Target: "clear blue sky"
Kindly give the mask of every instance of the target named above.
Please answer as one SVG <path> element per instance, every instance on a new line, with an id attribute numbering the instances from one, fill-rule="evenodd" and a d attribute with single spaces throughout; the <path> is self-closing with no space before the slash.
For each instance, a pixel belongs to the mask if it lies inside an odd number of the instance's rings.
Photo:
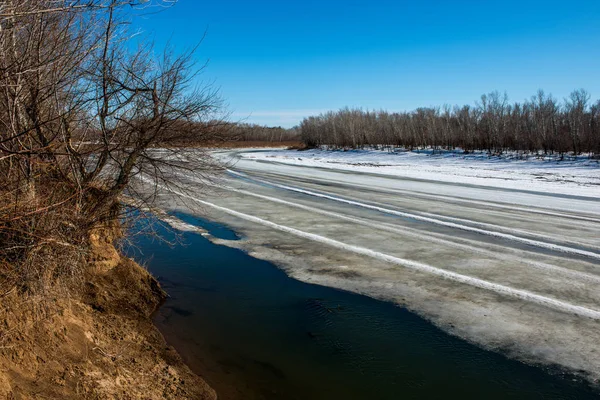
<path id="1" fill-rule="evenodd" d="M 179 0 L 178 4 L 165 11 L 138 19 L 135 26 L 154 39 L 159 47 L 169 40 L 179 48 L 188 48 L 197 43 L 206 30 L 208 34 L 198 52 L 199 60 L 210 60 L 202 79 L 215 82 L 229 106 L 233 119 L 273 125 L 293 126 L 305 116 L 346 106 L 395 111 L 410 110 L 420 106 L 451 104 L 473 104 L 482 94 L 494 90 L 507 91 L 511 100 L 524 100 L 541 88 L 561 99 L 577 88 L 586 88 L 595 100 L 600 97 L 600 0 L 573 0 L 569 1 L 541 0 L 470 1 L 462 0 L 398 1 L 307 0 L 299 1 Z"/>

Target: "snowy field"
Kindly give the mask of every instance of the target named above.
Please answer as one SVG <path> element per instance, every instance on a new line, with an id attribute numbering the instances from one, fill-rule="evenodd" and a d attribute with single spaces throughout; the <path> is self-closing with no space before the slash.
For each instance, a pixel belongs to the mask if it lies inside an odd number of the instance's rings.
<path id="1" fill-rule="evenodd" d="M 600 197 L 600 162 L 583 156 L 558 161 L 556 157 L 530 157 L 522 160 L 515 154 L 509 154 L 503 157 L 489 157 L 482 152 L 465 155 L 460 151 L 432 155 L 431 149 L 417 152 L 401 151 L 395 152 L 372 150 L 331 151 L 323 150 L 311 150 L 299 152 L 291 151 L 272 151 L 242 154 L 247 159 L 276 161 L 284 164 L 389 175 L 417 179 L 525 190 L 593 197 Z"/>

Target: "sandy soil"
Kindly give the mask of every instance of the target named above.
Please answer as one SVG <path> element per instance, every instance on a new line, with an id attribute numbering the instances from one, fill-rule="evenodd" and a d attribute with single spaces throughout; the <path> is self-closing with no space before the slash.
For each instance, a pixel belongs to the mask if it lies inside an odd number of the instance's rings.
<path id="1" fill-rule="evenodd" d="M 164 340 L 151 321 L 151 314 L 165 297 L 157 281 L 144 269 L 131 260 L 118 255 L 111 243 L 104 241 L 100 235 L 96 235 L 96 252 L 91 260 L 89 274 L 83 294 L 66 298 L 62 292 L 42 299 L 26 299 L 14 291 L 2 298 L 0 317 L 2 336 L 0 340 L 0 398 L 13 399 L 217 399 L 214 391 L 185 365 L 179 356 Z"/>

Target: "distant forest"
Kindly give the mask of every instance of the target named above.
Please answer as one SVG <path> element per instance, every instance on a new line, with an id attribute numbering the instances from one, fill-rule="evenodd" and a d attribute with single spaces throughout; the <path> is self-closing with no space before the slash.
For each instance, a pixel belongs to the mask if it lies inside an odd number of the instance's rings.
<path id="1" fill-rule="evenodd" d="M 482 150 L 492 154 L 501 154 L 507 151 L 540 152 L 559 155 L 588 153 L 596 157 L 600 156 L 600 99 L 593 104 L 588 93 L 581 89 L 572 92 L 568 98 L 559 101 L 541 90 L 529 100 L 522 103 L 510 103 L 507 95 L 495 91 L 484 96 L 474 105 L 419 108 L 411 112 L 366 111 L 359 109 L 344 109 L 306 118 L 301 122 L 299 129 L 303 143 L 309 147 L 327 145 L 339 148 L 362 148 L 366 146 L 403 147 L 410 149 L 430 147 L 435 150 L 460 148 L 466 151 Z"/>
<path id="2" fill-rule="evenodd" d="M 269 127 L 256 124 L 240 123 L 234 123 L 229 125 L 227 132 L 228 134 L 228 140 L 246 141 L 247 142 L 252 141 L 256 142 L 260 141 L 273 143 L 275 142 L 300 141 L 298 130 L 294 128 L 288 129 L 280 127 Z"/>

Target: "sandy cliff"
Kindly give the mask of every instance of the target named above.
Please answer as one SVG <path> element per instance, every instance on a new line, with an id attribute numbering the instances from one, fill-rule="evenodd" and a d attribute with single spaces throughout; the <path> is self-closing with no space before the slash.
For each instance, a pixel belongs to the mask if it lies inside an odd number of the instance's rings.
<path id="1" fill-rule="evenodd" d="M 108 229 L 94 232 L 90 240 L 92 247 L 88 276 L 81 294 L 66 296 L 62 293 L 46 296 L 43 302 L 25 298 L 15 290 L 3 295 L 0 319 L 0 398 L 17 399 L 82 399 L 216 399 L 216 394 L 201 378 L 191 372 L 178 355 L 164 340 L 151 321 L 151 314 L 166 296 L 157 281 L 144 269 L 130 259 L 120 256 L 112 244 L 114 237 Z"/>

